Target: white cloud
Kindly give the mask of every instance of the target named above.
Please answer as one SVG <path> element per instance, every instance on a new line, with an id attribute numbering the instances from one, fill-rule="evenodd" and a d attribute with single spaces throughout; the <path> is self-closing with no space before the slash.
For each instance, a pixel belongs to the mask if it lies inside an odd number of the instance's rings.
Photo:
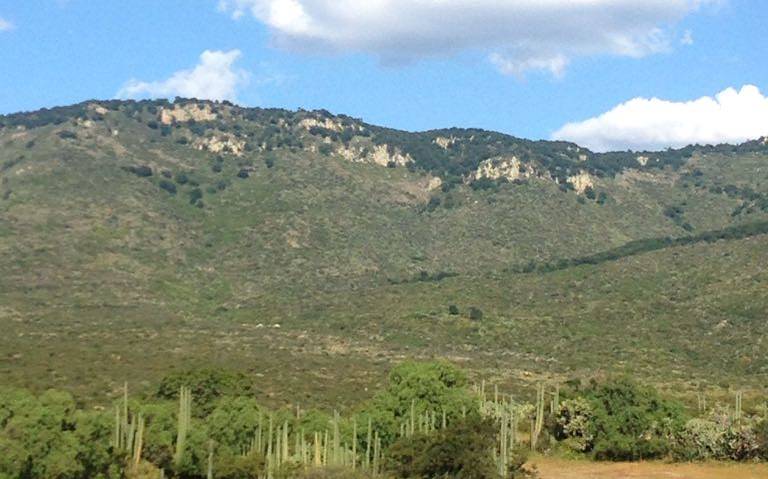
<path id="1" fill-rule="evenodd" d="M 236 100 L 238 90 L 248 82 L 249 74 L 243 70 L 237 69 L 234 65 L 241 55 L 240 50 L 232 50 L 227 52 L 206 50 L 201 54 L 199 64 L 192 69 L 178 71 L 166 80 L 148 82 L 130 79 L 116 95 L 120 98 L 155 97 L 173 97 L 178 96 L 192 98 L 215 100 Z"/>
<path id="2" fill-rule="evenodd" d="M 0 18 L 0 32 L 10 31 L 11 30 L 15 28 L 15 25 L 1 17 Z"/>
<path id="3" fill-rule="evenodd" d="M 567 124 L 552 135 L 553 139 L 572 141 L 596 151 L 660 149 L 668 147 L 681 147 L 692 144 L 738 143 L 768 135 L 768 97 L 764 96 L 756 86 L 747 85 L 738 90 L 729 88 L 712 97 L 707 96 L 689 102 L 675 102 L 658 99 L 636 98 L 621 104 L 609 111 L 592 119 Z"/>
<path id="4" fill-rule="evenodd" d="M 691 30 L 686 30 L 683 35 L 680 41 L 682 45 L 689 46 L 694 44 L 694 39 L 693 34 Z"/>
<path id="5" fill-rule="evenodd" d="M 504 73 L 519 75 L 530 70 L 544 70 L 560 76 L 569 62 L 576 57 L 604 54 L 639 57 L 668 50 L 673 42 L 667 28 L 703 5 L 720 3 L 724 0 L 220 0 L 219 8 L 238 19 L 248 13 L 271 28 L 276 45 L 291 49 L 314 52 L 361 52 L 375 55 L 386 63 L 403 63 L 429 57 L 450 55 L 465 50 L 477 50 L 490 54 L 491 61 Z"/>

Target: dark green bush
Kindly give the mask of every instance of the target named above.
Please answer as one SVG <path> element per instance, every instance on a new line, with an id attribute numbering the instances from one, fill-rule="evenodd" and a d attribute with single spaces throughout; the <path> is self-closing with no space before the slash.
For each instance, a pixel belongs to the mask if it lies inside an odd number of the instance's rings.
<path id="1" fill-rule="evenodd" d="M 496 478 L 497 476 L 491 451 L 495 447 L 496 437 L 496 428 L 492 422 L 480 419 L 478 416 L 472 415 L 465 419 L 455 422 L 445 429 L 430 435 L 417 435 L 396 441 L 389 449 L 386 467 L 393 476 L 399 478 L 456 478 L 475 479 Z"/>
<path id="2" fill-rule="evenodd" d="M 152 177 L 153 173 L 152 169 L 148 166 L 144 165 L 139 165 L 137 166 L 133 166 L 125 167 L 124 170 L 132 173 L 140 177 Z"/>
<path id="3" fill-rule="evenodd" d="M 181 386 L 186 386 L 190 388 L 196 405 L 204 410 L 213 408 L 215 400 L 224 396 L 249 396 L 252 392 L 253 384 L 244 374 L 214 369 L 194 369 L 169 374 L 162 379 L 155 394 L 159 399 L 177 399 Z"/>
<path id="4" fill-rule="evenodd" d="M 57 135 L 62 139 L 76 139 L 77 135 L 73 132 L 67 130 L 63 130 L 57 133 Z"/>
<path id="5" fill-rule="evenodd" d="M 470 307 L 469 310 L 469 319 L 473 321 L 479 321 L 483 319 L 483 311 L 476 307 Z"/>
<path id="6" fill-rule="evenodd" d="M 170 181 L 164 179 L 159 182 L 159 184 L 160 188 L 164 190 L 173 195 L 177 194 L 177 189 L 175 184 Z"/>
<path id="7" fill-rule="evenodd" d="M 458 306 L 454 305 L 449 305 L 449 306 L 448 310 L 450 315 L 459 315 L 460 313 Z"/>
<path id="8" fill-rule="evenodd" d="M 659 458 L 669 454 L 672 449 L 671 439 L 685 424 L 686 418 L 680 404 L 661 398 L 654 388 L 640 385 L 628 379 L 620 379 L 593 386 L 586 396 L 592 406 L 594 444 L 593 449 L 594 457 L 600 460 L 637 460 Z"/>

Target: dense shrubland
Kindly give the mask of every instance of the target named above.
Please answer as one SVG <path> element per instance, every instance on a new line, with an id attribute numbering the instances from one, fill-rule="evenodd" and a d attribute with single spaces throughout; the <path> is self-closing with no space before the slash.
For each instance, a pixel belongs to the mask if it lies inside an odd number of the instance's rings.
<path id="1" fill-rule="evenodd" d="M 762 412 L 750 414 L 743 409 L 741 393 L 736 395 L 735 406 L 715 404 L 708 408 L 701 396 L 695 416 L 678 402 L 661 397 L 653 388 L 622 379 L 556 387 L 540 385 L 533 403 L 478 386 L 470 387 L 463 372 L 445 362 L 405 363 L 391 370 L 388 385 L 370 400 L 344 415 L 294 407 L 270 411 L 251 398 L 254 386 L 245 375 L 209 370 L 179 372 L 164 379 L 152 397 L 133 399 L 126 388 L 112 407 L 83 408 L 67 393 L 52 390 L 38 395 L 16 389 L 0 392 L 0 478 L 218 477 L 223 478 L 291 477 L 448 477 L 467 478 L 522 477 L 532 474 L 523 467 L 529 452 L 577 454 L 600 460 L 674 459 L 679 460 L 727 460 L 742 461 L 768 459 L 768 421 Z"/>

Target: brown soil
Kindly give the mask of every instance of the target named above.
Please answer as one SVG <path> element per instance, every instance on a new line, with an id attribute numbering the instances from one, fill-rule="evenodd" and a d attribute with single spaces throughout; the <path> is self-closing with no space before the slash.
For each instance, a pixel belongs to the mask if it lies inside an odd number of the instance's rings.
<path id="1" fill-rule="evenodd" d="M 667 464 L 660 462 L 621 463 L 602 463 L 544 458 L 536 458 L 530 461 L 530 465 L 537 468 L 541 479 L 764 479 L 768 478 L 768 464 L 740 464 L 718 463 L 690 464 Z"/>

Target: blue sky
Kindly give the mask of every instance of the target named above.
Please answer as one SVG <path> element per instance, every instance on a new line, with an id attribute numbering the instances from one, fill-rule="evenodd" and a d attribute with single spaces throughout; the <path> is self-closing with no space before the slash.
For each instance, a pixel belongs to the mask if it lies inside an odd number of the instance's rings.
<path id="1" fill-rule="evenodd" d="M 457 126 L 486 128 L 529 138 L 567 137 L 598 149 L 675 146 L 690 141 L 740 140 L 768 133 L 768 102 L 760 92 L 740 90 L 747 84 L 768 92 L 768 42 L 764 33 L 768 20 L 768 5 L 759 0 L 571 0 L 566 12 L 566 0 L 541 0 L 551 8 L 538 7 L 530 0 L 411 0 L 376 0 L 374 7 L 348 0 L 161 0 L 103 1 L 85 0 L 0 0 L 0 114 L 73 103 L 92 98 L 170 95 L 174 87 L 164 81 L 199 64 L 203 51 L 240 53 L 223 67 L 231 82 L 211 91 L 247 106 L 323 109 L 359 117 L 371 123 L 412 130 Z M 731 108 L 717 98 L 691 105 L 684 102 L 717 95 L 728 88 L 736 89 Z M 639 102 L 618 107 L 631 99 L 657 97 L 666 103 Z"/>

